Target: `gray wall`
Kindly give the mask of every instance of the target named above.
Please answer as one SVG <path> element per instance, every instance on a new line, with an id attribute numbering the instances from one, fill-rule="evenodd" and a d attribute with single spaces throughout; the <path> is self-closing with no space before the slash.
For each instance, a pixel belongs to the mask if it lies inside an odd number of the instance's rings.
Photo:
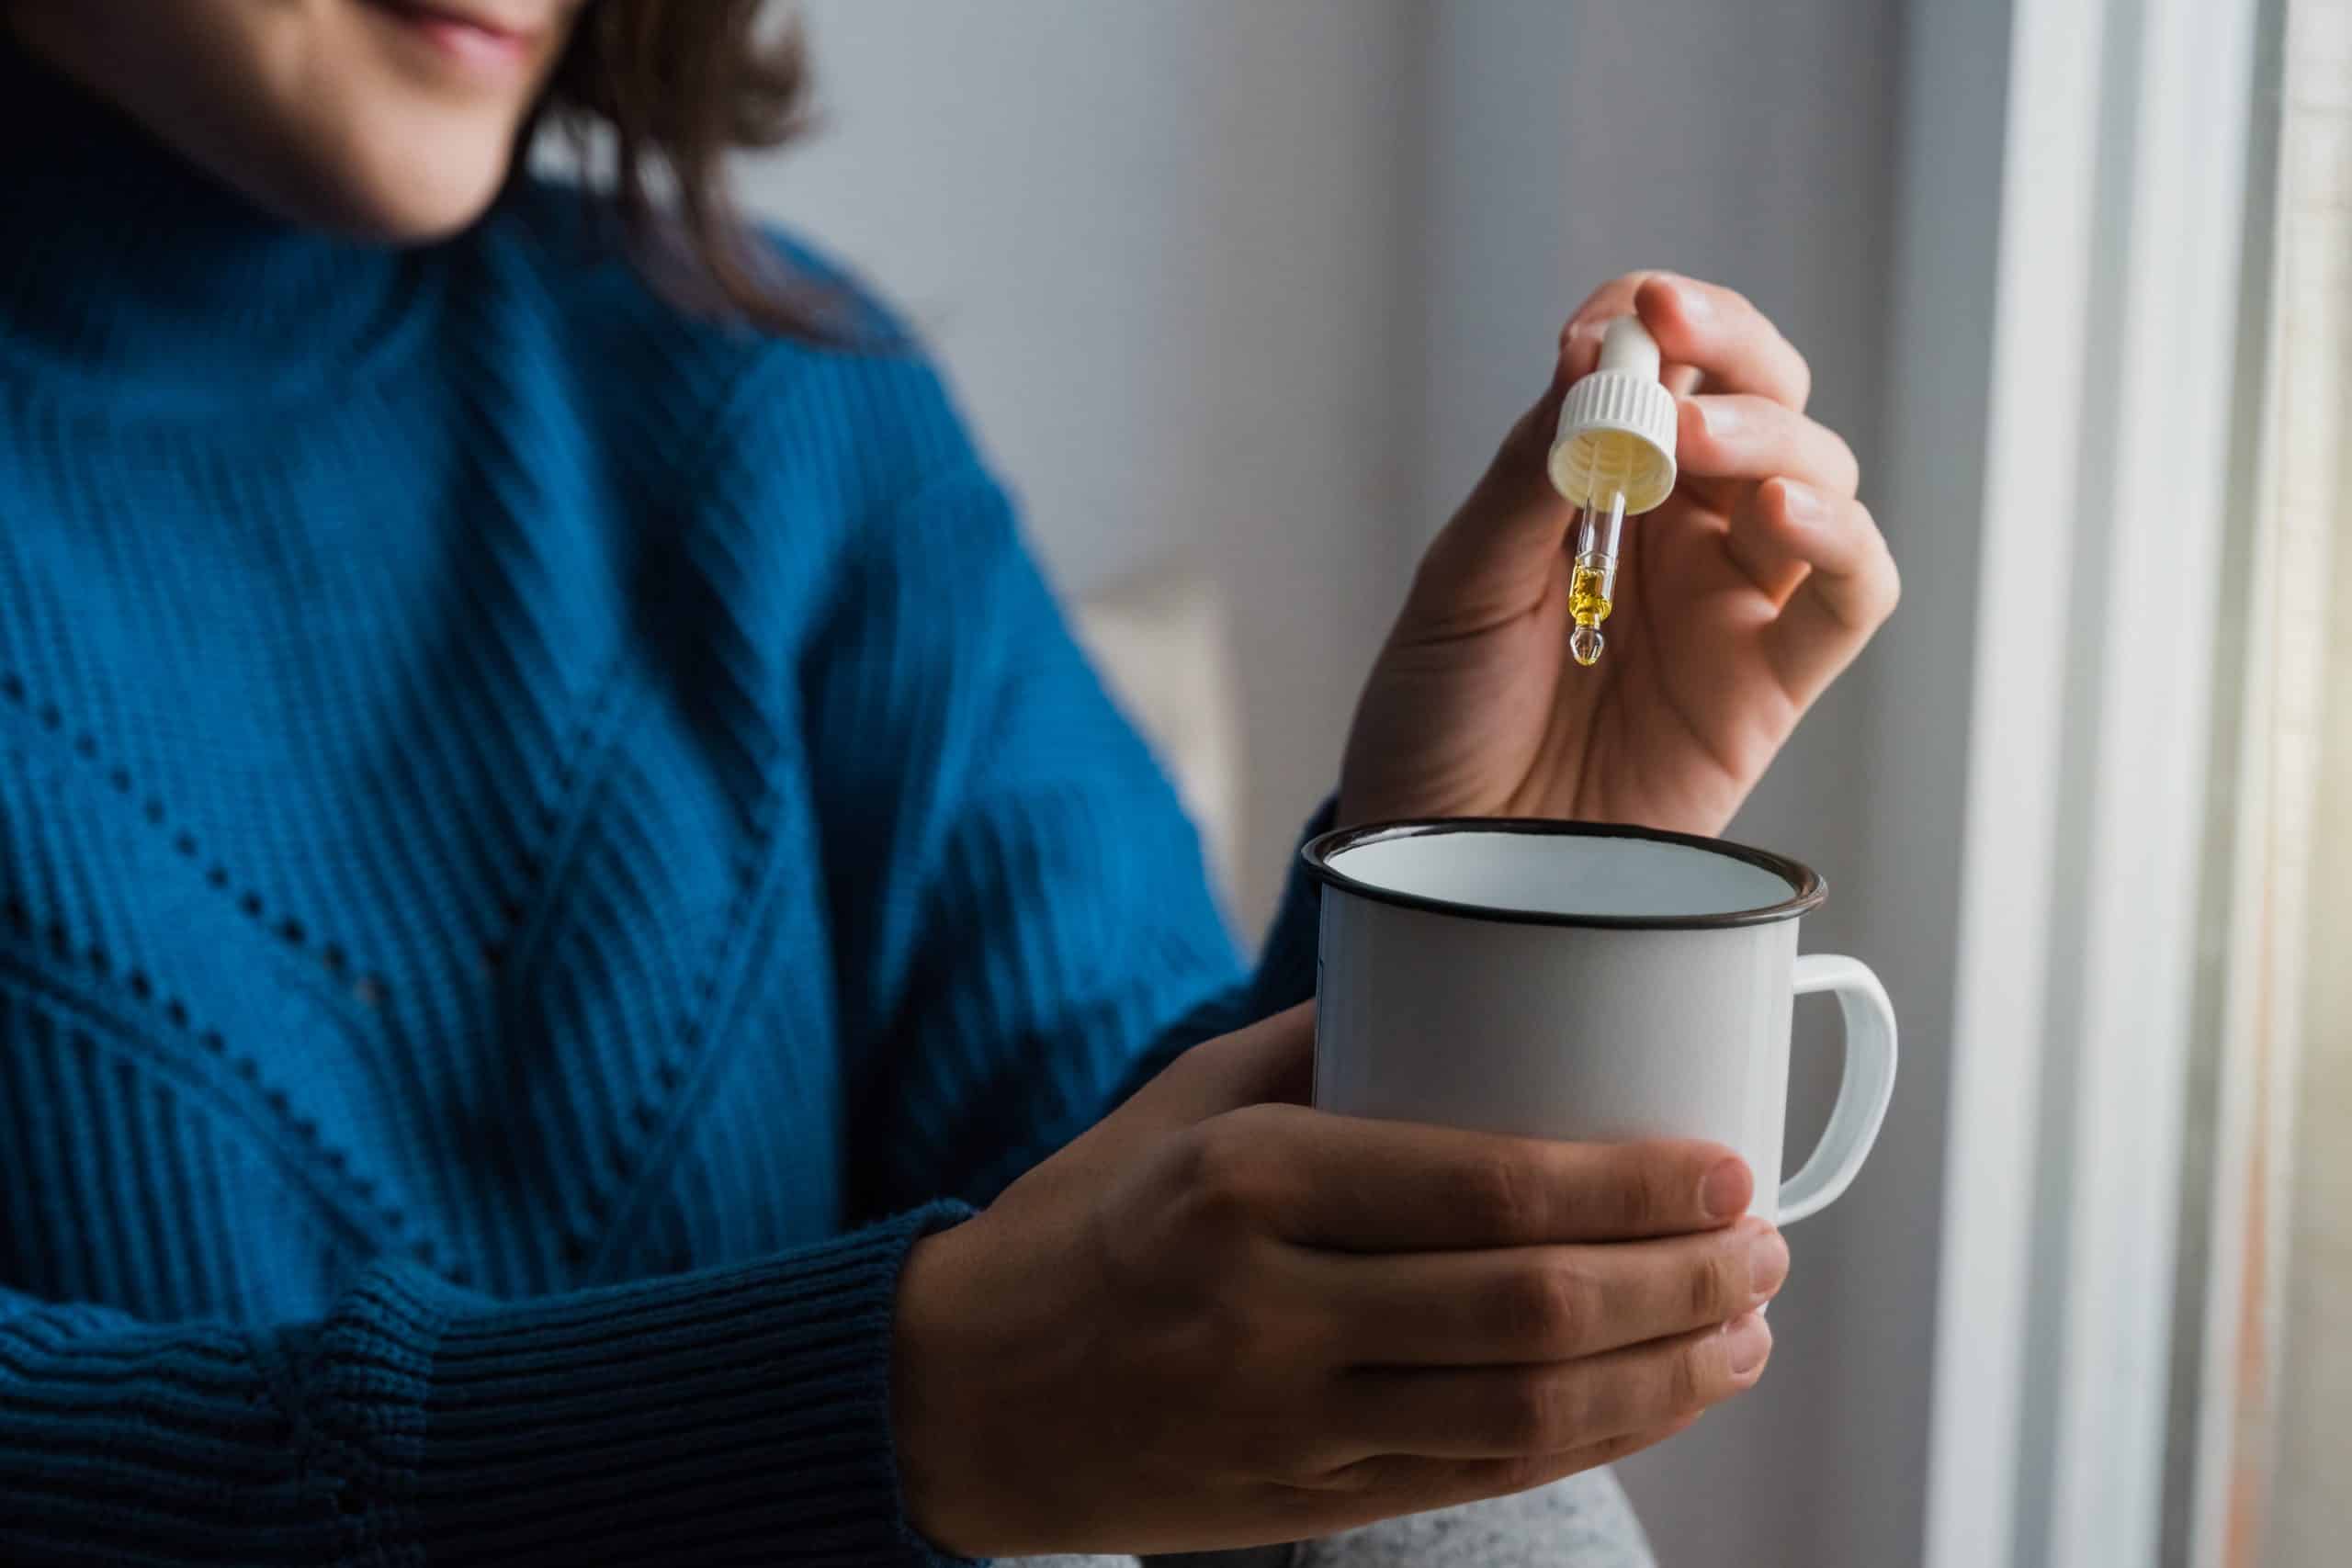
<path id="1" fill-rule="evenodd" d="M 1419 405 L 1419 335 L 1411 330 L 1420 137 L 1418 6 L 1406 0 L 1190 0 L 1178 4 L 1077 0 L 819 0 L 805 6 L 819 68 L 826 131 L 808 149 L 751 167 L 752 199 L 864 266 L 923 328 L 953 373 L 992 456 L 1021 493 L 1033 535 L 1064 588 L 1076 592 L 1165 563 L 1205 570 L 1226 592 L 1247 688 L 1245 820 L 1235 917 L 1253 932 L 1272 906 L 1299 824 L 1330 789 L 1355 693 L 1409 570 L 1400 550 L 1408 431 Z"/>
<path id="2" fill-rule="evenodd" d="M 1815 366 L 1815 412 L 1846 432 L 1871 470 L 1887 400 L 1905 0 L 817 0 L 808 6 L 831 123 L 815 149 L 754 169 L 759 198 L 869 267 L 924 324 L 952 367 L 1061 581 L 1080 588 L 1169 558 L 1208 568 L 1231 594 L 1249 686 L 1250 826 L 1240 915 L 1263 914 L 1297 817 L 1329 786 L 1354 690 L 1419 547 L 1548 374 L 1553 333 L 1585 290 L 1619 269 L 1664 265 L 1731 282 L 1774 313 Z M 1624 1471 L 1671 1568 L 1889 1568 L 1918 1558 L 1940 1144 L 1939 1018 L 1914 1013 L 1891 1139 L 1849 1199 L 1797 1231 L 1773 1373 L 1757 1394 Z M 1805 944 L 1873 956 L 1915 896 L 1884 881 L 1859 824 L 1873 820 L 1870 747 L 1906 692 L 1871 660 L 1811 718 L 1734 830 L 1813 861 L 1834 888 Z M 1792 1134 L 1808 1141 L 1825 1115 L 1835 1055 L 1803 1048 Z M 1886 515 L 1899 557 L 1936 520 Z M 1907 615 L 1943 592 L 1914 578 Z"/>

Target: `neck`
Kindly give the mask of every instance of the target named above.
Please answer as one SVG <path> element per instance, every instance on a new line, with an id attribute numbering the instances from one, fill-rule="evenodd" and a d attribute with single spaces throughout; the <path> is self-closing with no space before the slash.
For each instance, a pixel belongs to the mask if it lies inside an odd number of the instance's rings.
<path id="1" fill-rule="evenodd" d="M 386 341 L 413 288 L 414 256 L 302 229 L 281 220 L 192 165 L 114 107 L 34 59 L 0 27 L 0 187 L 9 191 L 10 218 L 0 242 L 0 379 L 26 382 L 37 395 L 52 392 L 169 412 L 253 407 L 329 387 Z"/>

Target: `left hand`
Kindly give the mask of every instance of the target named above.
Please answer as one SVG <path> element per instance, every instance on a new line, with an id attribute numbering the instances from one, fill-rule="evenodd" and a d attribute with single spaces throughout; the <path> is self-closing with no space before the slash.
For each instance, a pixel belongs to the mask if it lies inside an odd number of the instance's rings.
<path id="1" fill-rule="evenodd" d="M 1525 816 L 1628 822 L 1711 835 L 1721 830 L 1807 709 L 1892 612 L 1899 592 L 1895 567 L 1871 514 L 1857 499 L 1858 464 L 1844 439 L 1803 414 L 1812 378 L 1805 360 L 1747 299 L 1725 288 L 1660 273 L 1624 276 L 1595 291 L 1565 328 L 1551 389 L 1510 433 L 1488 472 L 1426 554 L 1405 607 L 1368 680 L 1349 740 L 1339 805 L 1341 825 L 1410 816 Z M 1614 611 L 1600 664 L 1579 668 L 1567 654 L 1570 506 L 1549 483 L 1545 463 L 1567 387 L 1596 366 L 1601 327 L 1636 311 L 1658 343 L 1679 408 L 1678 486 L 1662 507 L 1625 522 Z"/>

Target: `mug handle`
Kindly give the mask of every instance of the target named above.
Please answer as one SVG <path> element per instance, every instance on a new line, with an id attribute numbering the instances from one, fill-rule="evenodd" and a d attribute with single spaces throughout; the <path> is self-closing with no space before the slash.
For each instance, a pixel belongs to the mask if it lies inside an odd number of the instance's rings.
<path id="1" fill-rule="evenodd" d="M 1778 1223 L 1782 1225 L 1815 1213 L 1842 1194 L 1858 1172 L 1875 1142 L 1891 1100 L 1897 1061 L 1897 1026 L 1891 1002 L 1876 975 L 1858 960 L 1838 955 L 1803 955 L 1795 961 L 1793 993 L 1800 996 L 1834 991 L 1840 1002 L 1845 1038 L 1843 1072 L 1837 1100 L 1821 1139 L 1803 1168 L 1780 1190 Z"/>

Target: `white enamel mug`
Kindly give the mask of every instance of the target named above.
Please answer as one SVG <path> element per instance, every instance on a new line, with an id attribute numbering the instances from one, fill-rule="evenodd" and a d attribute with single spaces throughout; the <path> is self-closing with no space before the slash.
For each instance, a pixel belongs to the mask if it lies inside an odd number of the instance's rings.
<path id="1" fill-rule="evenodd" d="M 1883 987 L 1854 958 L 1797 954 L 1799 918 L 1826 896 L 1818 874 L 1787 858 L 1728 842 L 1627 827 L 1544 821 L 1459 819 L 1384 825 L 1325 834 L 1306 846 L 1305 861 L 1323 883 L 1314 1103 L 1335 1112 L 1554 1139 L 1611 1142 L 1659 1136 L 1711 1139 L 1739 1152 L 1758 1177 L 1752 1213 L 1781 1224 L 1814 1213 L 1843 1193 L 1870 1153 L 1891 1098 L 1896 1064 L 1896 1021 Z M 1820 991 L 1839 998 L 1845 1032 L 1844 1075 L 1826 1133 L 1797 1175 L 1781 1183 L 1793 998 Z"/>

